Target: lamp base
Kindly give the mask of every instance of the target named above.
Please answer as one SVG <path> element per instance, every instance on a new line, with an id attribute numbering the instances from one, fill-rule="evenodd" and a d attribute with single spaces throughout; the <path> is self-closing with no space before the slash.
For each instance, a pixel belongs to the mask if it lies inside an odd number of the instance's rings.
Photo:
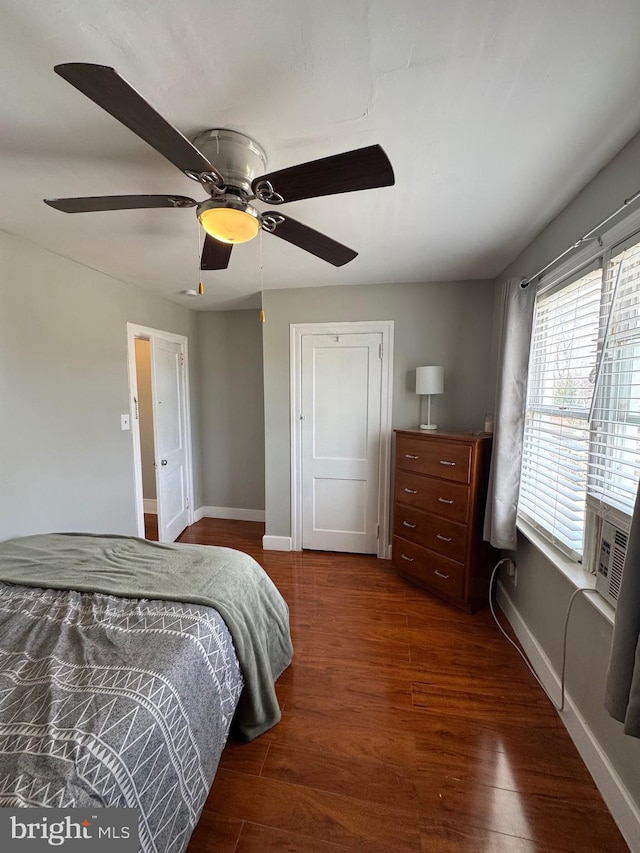
<path id="1" fill-rule="evenodd" d="M 423 430 L 435 430 L 437 429 L 437 425 L 433 424 L 420 424 L 420 429 Z"/>

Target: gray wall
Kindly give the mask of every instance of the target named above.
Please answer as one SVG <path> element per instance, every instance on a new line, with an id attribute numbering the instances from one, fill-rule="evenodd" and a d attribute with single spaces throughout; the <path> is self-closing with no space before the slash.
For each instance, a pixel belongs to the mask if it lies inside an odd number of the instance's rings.
<path id="1" fill-rule="evenodd" d="M 421 398 L 415 396 L 415 367 L 426 364 L 444 365 L 445 393 L 432 400 L 432 419 L 443 429 L 482 429 L 485 413 L 493 394 L 493 379 L 490 366 L 494 287 L 490 281 L 470 281 L 418 284 L 383 284 L 360 286 L 342 286 L 265 291 L 266 322 L 264 326 L 264 366 L 266 473 L 266 533 L 275 536 L 290 536 L 290 467 L 289 358 L 290 324 L 305 323 L 374 320 L 394 320 L 394 341 L 393 428 L 417 427 L 419 423 Z"/>
<path id="2" fill-rule="evenodd" d="M 607 619 L 589 603 L 577 601 L 571 616 L 567 680 L 568 692 L 638 807 L 640 807 L 640 740 L 624 735 L 621 724 L 609 718 L 603 707 L 603 695 L 612 629 Z M 620 153 L 539 236 L 505 272 L 500 279 L 533 274 L 602 220 L 640 188 L 640 134 L 626 146 Z M 559 673 L 561 664 L 561 645 L 564 617 L 573 588 L 536 547 L 519 534 L 515 557 L 518 567 L 518 586 L 503 575 L 502 583 L 532 633 Z"/>
<path id="3" fill-rule="evenodd" d="M 202 488 L 204 506 L 243 509 L 264 510 L 264 461 L 265 457 L 262 328 L 258 311 L 202 312 L 198 314 L 199 364 L 201 412 Z"/>
<path id="4" fill-rule="evenodd" d="M 134 501 L 134 481 L 131 431 L 120 431 L 120 414 L 129 410 L 126 322 L 130 322 L 186 335 L 195 349 L 196 322 L 194 312 L 150 296 L 138 288 L 117 281 L 6 234 L 0 233 L 0 514 L 0 538 L 56 530 L 73 530 L 133 534 L 137 532 Z M 198 410 L 192 407 L 196 507 L 201 504 Z M 194 358 L 190 380 L 193 389 L 197 383 Z"/>

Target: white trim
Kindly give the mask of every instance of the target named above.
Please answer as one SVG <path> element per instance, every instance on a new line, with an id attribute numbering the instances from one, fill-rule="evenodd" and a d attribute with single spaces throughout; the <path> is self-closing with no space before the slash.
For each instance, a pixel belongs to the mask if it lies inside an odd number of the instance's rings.
<path id="1" fill-rule="evenodd" d="M 290 551 L 294 550 L 292 546 L 292 537 L 269 535 L 264 535 L 262 542 L 262 546 L 264 550 L 283 551 Z"/>
<path id="2" fill-rule="evenodd" d="M 201 520 L 204 516 L 204 509 L 205 508 L 201 507 L 194 511 L 194 523 Z"/>
<path id="3" fill-rule="evenodd" d="M 631 796 L 599 742 L 567 692 L 565 690 L 565 709 L 559 715 L 595 782 L 604 800 L 630 849 L 636 853 L 640 853 L 640 809 Z M 559 697 L 561 682 L 549 659 L 512 601 L 501 582 L 497 583 L 497 600 L 514 631 L 535 671 L 552 696 Z"/>
<path id="4" fill-rule="evenodd" d="M 157 514 L 157 499 L 150 499 L 144 498 L 143 501 L 144 514 Z"/>
<path id="5" fill-rule="evenodd" d="M 265 522 L 265 511 L 261 510 L 223 507 L 209 506 L 203 506 L 198 509 L 199 518 L 204 518 L 202 517 L 262 522 Z"/>
<path id="6" fill-rule="evenodd" d="M 135 338 L 149 339 L 153 337 L 181 344 L 184 361 L 184 410 L 186 447 L 185 445 L 188 507 L 188 526 L 194 523 L 193 463 L 192 458 L 188 342 L 188 338 L 182 335 L 126 322 L 129 388 L 129 408 L 132 426 L 134 479 L 134 495 L 139 538 L 145 536 L 143 487 L 142 482 L 142 469 L 139 420 L 136 416 L 136 405 L 134 400 L 138 399 L 135 350 Z"/>
<path id="7" fill-rule="evenodd" d="M 390 497 L 391 489 L 392 413 L 394 330 L 394 320 L 381 321 L 363 321 L 290 324 L 290 387 L 291 521 L 291 550 L 302 550 L 302 506 L 301 427 L 299 417 L 301 393 L 301 355 L 303 335 L 338 334 L 382 334 L 380 445 L 378 516 L 379 521 L 378 558 L 390 559 Z M 275 550 L 290 550 L 279 548 Z"/>

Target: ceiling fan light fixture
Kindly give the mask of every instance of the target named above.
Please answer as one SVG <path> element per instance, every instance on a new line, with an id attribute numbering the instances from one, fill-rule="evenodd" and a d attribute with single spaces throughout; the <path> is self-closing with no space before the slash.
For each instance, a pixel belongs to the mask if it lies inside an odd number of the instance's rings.
<path id="1" fill-rule="evenodd" d="M 206 232 L 216 239 L 222 242 L 232 244 L 248 242 L 256 237 L 261 227 L 260 213 L 251 205 L 236 198 L 226 199 L 214 199 L 204 202 L 198 206 L 197 213 L 199 221 Z"/>

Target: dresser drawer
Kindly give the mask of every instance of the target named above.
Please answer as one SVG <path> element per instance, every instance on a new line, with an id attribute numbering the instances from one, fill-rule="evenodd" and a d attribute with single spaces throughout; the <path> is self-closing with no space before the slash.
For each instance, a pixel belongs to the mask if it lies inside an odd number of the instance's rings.
<path id="1" fill-rule="evenodd" d="M 463 483 L 470 483 L 471 446 L 464 444 L 437 440 L 425 441 L 420 438 L 398 435 L 396 445 L 396 466 L 402 469 Z"/>
<path id="2" fill-rule="evenodd" d="M 393 562 L 399 574 L 419 584 L 428 586 L 451 597 L 461 599 L 464 595 L 465 567 L 425 548 L 394 535 L 393 540 Z"/>
<path id="3" fill-rule="evenodd" d="M 458 562 L 464 562 L 466 557 L 468 529 L 466 525 L 433 515 L 414 507 L 396 503 L 394 514 L 394 534 L 398 536 L 428 548 Z"/>
<path id="4" fill-rule="evenodd" d="M 468 519 L 469 503 L 469 488 L 465 485 L 437 479 L 397 469 L 396 473 L 395 488 L 395 501 L 413 506 L 458 522 L 466 523 Z"/>

